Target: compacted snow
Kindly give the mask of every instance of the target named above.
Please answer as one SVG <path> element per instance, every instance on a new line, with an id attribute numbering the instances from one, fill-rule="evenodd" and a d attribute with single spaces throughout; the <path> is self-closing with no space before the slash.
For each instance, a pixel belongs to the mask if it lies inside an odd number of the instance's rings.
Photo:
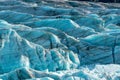
<path id="1" fill-rule="evenodd" d="M 120 80 L 120 22 L 120 3 L 114 3 L 86 2 L 82 1 L 78 2 L 77 1 L 61 0 L 62 1 L 56 0 L 0 0 L 0 80 Z"/>

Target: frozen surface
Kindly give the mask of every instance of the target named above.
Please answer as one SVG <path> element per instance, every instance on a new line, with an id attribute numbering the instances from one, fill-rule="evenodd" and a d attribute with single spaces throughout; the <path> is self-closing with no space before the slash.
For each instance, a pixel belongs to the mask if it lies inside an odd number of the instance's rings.
<path id="1" fill-rule="evenodd" d="M 3 80 L 120 80 L 120 7 L 119 3 L 101 3 L 85 2 L 81 2 L 65 0 L 34 0 L 0 0 L 0 79 Z"/>

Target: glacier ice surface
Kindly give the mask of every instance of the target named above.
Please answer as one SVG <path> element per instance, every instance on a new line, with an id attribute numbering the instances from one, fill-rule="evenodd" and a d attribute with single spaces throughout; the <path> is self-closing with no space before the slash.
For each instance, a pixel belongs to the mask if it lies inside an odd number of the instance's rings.
<path id="1" fill-rule="evenodd" d="M 0 0 L 0 80 L 120 80 L 120 57 L 119 59 L 120 53 L 120 8 L 119 3 L 101 3 L 87 2 L 83 1 L 83 2 L 64 0 L 59 1 L 51 0 L 40 0 L 42 1 L 34 0 Z"/>

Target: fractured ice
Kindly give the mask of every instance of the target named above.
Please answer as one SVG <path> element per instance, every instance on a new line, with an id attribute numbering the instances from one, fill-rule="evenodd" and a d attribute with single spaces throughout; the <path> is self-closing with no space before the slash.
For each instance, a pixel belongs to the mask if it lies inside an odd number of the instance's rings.
<path id="1" fill-rule="evenodd" d="M 63 1 L 59 1 L 43 0 L 39 1 L 35 0 L 1 0 L 0 3 L 0 79 L 3 80 L 120 80 L 120 40 L 120 7 L 119 3 L 100 3 L 88 2 L 68 1 L 70 0 Z"/>

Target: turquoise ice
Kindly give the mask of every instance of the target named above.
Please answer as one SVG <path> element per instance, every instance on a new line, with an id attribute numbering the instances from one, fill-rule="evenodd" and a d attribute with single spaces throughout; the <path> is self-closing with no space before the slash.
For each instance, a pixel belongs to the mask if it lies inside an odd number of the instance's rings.
<path id="1" fill-rule="evenodd" d="M 120 53 L 120 8 L 119 3 L 114 4 L 108 3 L 81 2 L 76 1 L 64 0 L 59 1 L 59 0 L 28 0 L 0 0 L 0 80 L 119 80 L 120 78 L 120 57 L 119 59 Z"/>

